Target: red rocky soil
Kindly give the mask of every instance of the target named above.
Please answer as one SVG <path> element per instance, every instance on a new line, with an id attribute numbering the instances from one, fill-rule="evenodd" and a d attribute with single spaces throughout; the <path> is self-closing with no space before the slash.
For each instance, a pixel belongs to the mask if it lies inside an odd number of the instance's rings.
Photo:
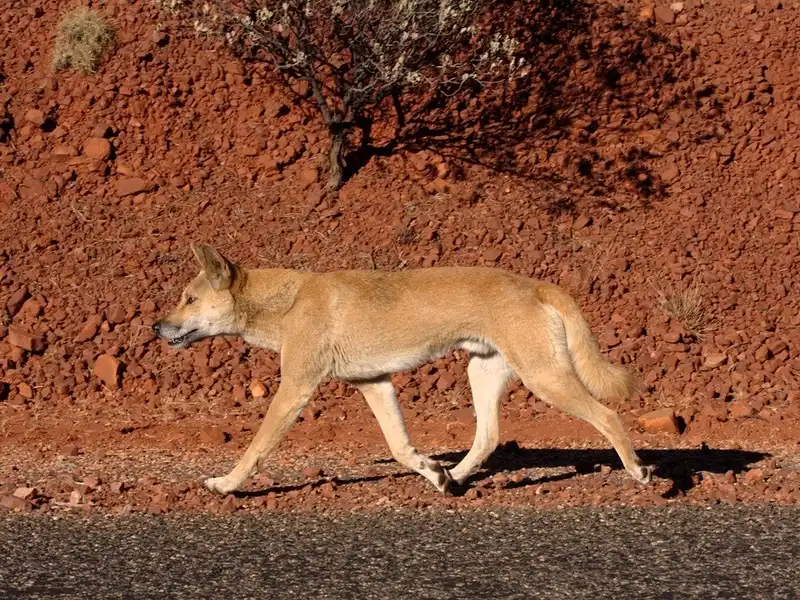
<path id="1" fill-rule="evenodd" d="M 0 325 L 0 510 L 335 510 L 362 507 L 477 507 L 800 501 L 800 69 L 800 5 L 794 2 L 649 4 L 614 2 L 580 5 L 582 17 L 554 36 L 527 36 L 543 65 L 541 90 L 516 90 L 513 109 L 492 125 L 471 130 L 482 151 L 478 165 L 438 139 L 369 161 L 336 195 L 323 195 L 325 135 L 311 111 L 275 87 L 263 66 L 241 63 L 213 38 L 199 36 L 154 0 L 110 0 L 91 3 L 115 25 L 117 43 L 94 76 L 50 70 L 52 42 L 62 3 L 44 0 L 22 3 L 1 0 L 0 16 Z M 515 384 L 503 406 L 503 445 L 465 494 L 445 498 L 394 463 L 364 402 L 345 383 L 324 384 L 247 496 L 215 498 L 197 485 L 202 476 L 224 474 L 250 440 L 279 382 L 277 357 L 233 339 L 216 339 L 176 352 L 154 337 L 149 325 L 173 304 L 196 269 L 188 244 L 206 240 L 245 265 L 262 267 L 394 269 L 438 265 L 492 265 L 566 285 L 575 292 L 608 356 L 640 372 L 647 390 L 618 409 L 646 459 L 660 463 L 659 478 L 649 487 L 634 486 L 603 439 L 587 425 L 549 408 Z M 453 460 L 470 445 L 473 423 L 463 352 L 395 378 L 411 433 L 419 449 Z M 660 299 L 672 293 L 701 302 L 701 319 L 670 317 Z M 561 22 L 544 10 L 542 27 Z M 473 102 L 456 117 L 483 109 Z"/>

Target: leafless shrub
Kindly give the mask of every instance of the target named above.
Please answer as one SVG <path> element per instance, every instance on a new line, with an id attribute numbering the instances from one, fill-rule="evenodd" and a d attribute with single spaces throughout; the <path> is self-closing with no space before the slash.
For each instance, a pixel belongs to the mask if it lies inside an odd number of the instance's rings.
<path id="1" fill-rule="evenodd" d="M 194 26 L 197 33 L 223 33 L 229 43 L 248 58 L 266 62 L 280 75 L 285 83 L 316 106 L 330 136 L 328 188 L 337 189 L 343 182 L 345 149 L 353 130 L 360 130 L 362 144 L 369 143 L 376 110 L 384 106 L 394 107 L 398 130 L 405 126 L 401 98 L 410 93 L 456 95 L 460 92 L 526 72 L 527 67 L 517 55 L 517 40 L 497 32 L 496 23 L 492 23 L 494 0 L 245 0 L 238 3 L 219 0 L 205 3 L 195 14 Z"/>

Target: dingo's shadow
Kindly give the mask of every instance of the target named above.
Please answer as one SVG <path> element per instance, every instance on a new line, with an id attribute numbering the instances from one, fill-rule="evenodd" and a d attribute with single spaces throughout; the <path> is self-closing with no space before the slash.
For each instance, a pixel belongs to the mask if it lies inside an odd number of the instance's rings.
<path id="1" fill-rule="evenodd" d="M 462 487 L 467 488 L 470 482 L 478 478 L 491 476 L 499 472 L 531 468 L 574 467 L 575 473 L 533 479 L 529 478 L 506 484 L 506 488 L 523 487 L 594 471 L 596 465 L 609 465 L 613 470 L 623 469 L 620 459 L 614 450 L 582 449 L 522 448 L 513 440 L 498 447 L 475 475 Z M 714 473 L 725 473 L 730 470 L 737 474 L 748 470 L 749 465 L 769 457 L 766 453 L 742 450 L 713 449 L 704 444 L 701 449 L 676 449 L 638 450 L 637 453 L 645 463 L 655 466 L 654 477 L 671 480 L 672 486 L 662 497 L 671 498 L 685 493 L 695 485 L 693 476 L 702 471 Z M 456 463 L 466 455 L 465 451 L 438 454 L 432 457 L 437 460 Z"/>
<path id="2" fill-rule="evenodd" d="M 527 477 L 519 481 L 510 481 L 503 487 L 510 489 L 572 478 L 577 474 L 594 472 L 596 465 L 608 465 L 615 470 L 623 469 L 622 465 L 614 450 L 581 449 L 522 448 L 513 440 L 498 447 L 481 468 L 468 482 L 451 490 L 454 495 L 463 495 L 476 480 L 489 477 L 502 471 L 513 471 L 522 469 L 572 467 L 575 471 L 534 478 Z M 769 457 L 767 453 L 742 450 L 712 449 L 705 445 L 700 449 L 680 449 L 638 450 L 638 454 L 644 462 L 655 466 L 654 476 L 672 481 L 672 486 L 661 496 L 671 498 L 687 493 L 695 485 L 693 476 L 702 471 L 720 474 L 730 470 L 737 474 L 748 470 L 749 465 Z M 272 487 L 260 490 L 236 492 L 236 496 L 242 498 L 263 496 L 271 492 L 284 493 L 308 486 L 319 487 L 332 479 L 324 478 L 314 482 Z M 390 478 L 419 477 L 415 472 L 404 472 L 399 473 L 343 478 L 331 478 L 340 486 L 358 483 L 368 483 Z M 431 457 L 445 463 L 457 463 L 466 455 L 466 451 L 440 453 Z M 377 459 L 375 463 L 391 463 L 394 459 Z"/>

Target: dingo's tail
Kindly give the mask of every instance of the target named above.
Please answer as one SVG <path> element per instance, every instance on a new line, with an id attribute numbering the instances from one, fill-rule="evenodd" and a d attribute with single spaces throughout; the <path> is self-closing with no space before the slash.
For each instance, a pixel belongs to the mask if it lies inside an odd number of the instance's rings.
<path id="1" fill-rule="evenodd" d="M 627 399 L 638 390 L 638 382 L 635 376 L 619 365 L 610 363 L 603 358 L 591 331 L 576 302 L 566 291 L 553 284 L 540 284 L 537 288 L 537 295 L 542 302 L 553 307 L 560 316 L 564 324 L 569 352 L 573 360 L 575 370 L 579 378 L 593 396 L 600 399 Z"/>

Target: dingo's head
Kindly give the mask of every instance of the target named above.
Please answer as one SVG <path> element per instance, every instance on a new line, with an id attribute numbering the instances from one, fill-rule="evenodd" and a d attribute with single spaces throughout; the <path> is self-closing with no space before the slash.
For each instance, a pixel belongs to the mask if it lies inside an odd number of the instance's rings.
<path id="1" fill-rule="evenodd" d="M 167 339 L 171 348 L 185 348 L 192 342 L 217 335 L 236 334 L 236 314 L 233 290 L 243 275 L 242 270 L 207 244 L 200 244 L 191 248 L 203 269 L 186 288 L 177 307 L 168 315 L 154 323 L 153 329 L 160 338 Z"/>

